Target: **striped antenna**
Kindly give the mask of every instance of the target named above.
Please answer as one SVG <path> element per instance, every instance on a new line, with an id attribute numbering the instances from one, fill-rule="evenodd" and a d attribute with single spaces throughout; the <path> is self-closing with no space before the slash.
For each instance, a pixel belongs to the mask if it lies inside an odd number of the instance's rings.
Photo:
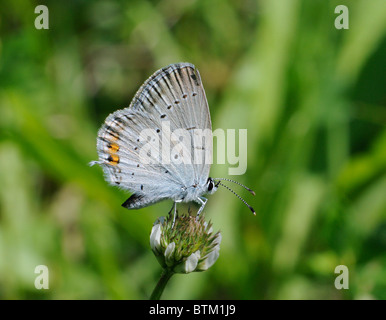
<path id="1" fill-rule="evenodd" d="M 256 214 L 256 213 L 254 209 L 240 196 L 230 188 L 229 187 L 225 185 L 220 182 L 217 182 L 216 186 L 220 185 L 224 187 L 230 191 L 235 195 L 250 209 L 255 216 Z"/>
<path id="2" fill-rule="evenodd" d="M 249 188 L 242 184 L 236 181 L 226 178 L 213 178 L 213 180 L 223 180 L 227 181 L 232 182 L 241 186 L 251 193 L 251 194 L 255 196 L 255 192 Z"/>

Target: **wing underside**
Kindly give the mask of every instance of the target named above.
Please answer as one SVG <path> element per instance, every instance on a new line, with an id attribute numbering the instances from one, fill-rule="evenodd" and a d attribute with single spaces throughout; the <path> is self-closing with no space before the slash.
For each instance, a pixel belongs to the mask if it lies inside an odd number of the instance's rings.
<path id="1" fill-rule="evenodd" d="M 212 156 L 212 137 L 210 115 L 205 93 L 198 70 L 192 64 L 186 63 L 171 65 L 156 72 L 139 89 L 128 108 L 116 111 L 108 116 L 98 133 L 97 144 L 99 159 L 98 163 L 103 167 L 106 180 L 112 184 L 129 190 L 137 195 L 150 197 L 148 201 L 167 198 L 178 199 L 186 186 L 205 183 L 208 177 Z"/>

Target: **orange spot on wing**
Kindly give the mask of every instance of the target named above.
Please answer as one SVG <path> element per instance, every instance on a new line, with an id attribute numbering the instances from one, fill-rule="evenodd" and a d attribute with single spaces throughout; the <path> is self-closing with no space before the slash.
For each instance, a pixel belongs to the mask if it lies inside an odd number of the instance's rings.
<path id="1" fill-rule="evenodd" d="M 114 153 L 118 152 L 120 148 L 119 149 L 119 145 L 114 143 L 110 143 L 108 146 L 109 150 L 110 153 Z"/>
<path id="2" fill-rule="evenodd" d="M 118 164 L 119 162 L 119 156 L 118 156 L 114 154 L 110 154 L 108 158 L 109 164 L 114 165 L 114 166 Z"/>

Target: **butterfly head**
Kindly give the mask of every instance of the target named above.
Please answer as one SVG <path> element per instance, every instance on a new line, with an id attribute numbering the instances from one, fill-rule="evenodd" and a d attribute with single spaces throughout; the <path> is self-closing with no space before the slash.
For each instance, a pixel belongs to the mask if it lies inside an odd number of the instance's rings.
<path id="1" fill-rule="evenodd" d="M 216 190 L 217 192 L 218 187 L 218 183 L 217 183 L 210 177 L 209 177 L 206 184 L 207 193 L 209 194 L 213 194 Z"/>

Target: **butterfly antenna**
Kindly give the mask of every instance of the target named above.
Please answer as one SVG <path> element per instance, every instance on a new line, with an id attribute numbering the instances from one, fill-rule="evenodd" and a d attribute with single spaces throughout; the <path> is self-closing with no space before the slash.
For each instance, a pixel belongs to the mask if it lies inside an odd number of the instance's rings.
<path id="1" fill-rule="evenodd" d="M 241 186 L 251 193 L 251 194 L 255 196 L 255 192 L 249 188 L 242 184 L 236 181 L 226 178 L 213 178 L 213 180 L 223 180 L 227 181 L 232 182 Z"/>
<path id="2" fill-rule="evenodd" d="M 224 187 L 230 191 L 235 195 L 250 209 L 255 216 L 256 214 L 256 213 L 254 209 L 240 196 L 234 191 L 232 189 L 225 185 L 220 182 L 219 182 L 215 185 L 220 185 Z"/>

